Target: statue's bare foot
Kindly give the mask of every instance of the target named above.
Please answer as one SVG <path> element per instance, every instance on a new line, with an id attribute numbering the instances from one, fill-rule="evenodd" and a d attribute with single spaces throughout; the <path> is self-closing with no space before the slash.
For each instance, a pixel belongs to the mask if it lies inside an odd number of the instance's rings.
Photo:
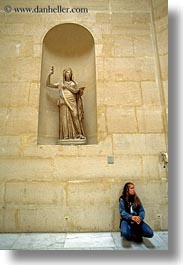
<path id="1" fill-rule="evenodd" d="M 77 135 L 76 138 L 79 139 L 86 139 L 86 137 L 82 135 Z"/>
<path id="2" fill-rule="evenodd" d="M 80 139 L 86 139 L 86 137 L 82 135 L 80 135 Z"/>

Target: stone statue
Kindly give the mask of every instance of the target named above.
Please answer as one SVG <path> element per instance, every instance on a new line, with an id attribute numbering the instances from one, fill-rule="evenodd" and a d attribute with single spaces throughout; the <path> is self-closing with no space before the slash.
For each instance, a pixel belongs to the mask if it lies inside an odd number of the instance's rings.
<path id="1" fill-rule="evenodd" d="M 86 138 L 83 127 L 84 112 L 83 107 L 82 97 L 85 87 L 78 87 L 78 84 L 74 81 L 73 76 L 72 69 L 68 68 L 64 69 L 63 74 L 63 82 L 54 84 L 50 82 L 50 78 L 54 73 L 54 67 L 52 67 L 50 72 L 47 78 L 46 85 L 47 87 L 57 89 L 59 93 L 59 97 L 57 101 L 57 105 L 59 108 L 59 139 L 57 144 L 86 144 Z"/>

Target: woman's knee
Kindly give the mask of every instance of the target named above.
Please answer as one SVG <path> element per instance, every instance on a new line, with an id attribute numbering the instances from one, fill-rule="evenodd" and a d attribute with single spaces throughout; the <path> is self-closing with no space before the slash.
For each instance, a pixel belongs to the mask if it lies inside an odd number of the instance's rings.
<path id="1" fill-rule="evenodd" d="M 128 239 L 131 237 L 130 229 L 129 229 L 127 224 L 123 222 L 121 224 L 121 232 L 122 236 Z"/>
<path id="2" fill-rule="evenodd" d="M 149 238 L 151 238 L 155 235 L 154 234 L 153 230 L 149 230 L 148 235 Z"/>
<path id="3" fill-rule="evenodd" d="M 130 239 L 131 237 L 128 231 L 125 230 L 121 232 L 122 236 L 127 239 Z"/>
<path id="4" fill-rule="evenodd" d="M 144 224 L 142 227 L 142 232 L 144 237 L 152 238 L 154 235 L 154 233 L 150 226 L 145 223 Z"/>

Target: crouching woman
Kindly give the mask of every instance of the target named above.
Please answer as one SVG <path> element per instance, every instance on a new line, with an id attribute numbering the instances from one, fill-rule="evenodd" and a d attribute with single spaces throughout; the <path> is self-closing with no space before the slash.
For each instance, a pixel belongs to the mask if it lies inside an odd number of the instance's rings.
<path id="1" fill-rule="evenodd" d="M 145 211 L 143 206 L 140 200 L 135 191 L 135 187 L 133 183 L 131 182 L 127 182 L 124 186 L 122 194 L 119 199 L 119 210 L 121 218 L 120 225 L 121 235 L 128 240 L 133 240 L 136 242 L 140 243 L 143 241 L 143 237 L 145 237 L 152 238 L 154 234 L 152 229 L 151 228 L 148 224 L 144 222 L 145 215 Z"/>

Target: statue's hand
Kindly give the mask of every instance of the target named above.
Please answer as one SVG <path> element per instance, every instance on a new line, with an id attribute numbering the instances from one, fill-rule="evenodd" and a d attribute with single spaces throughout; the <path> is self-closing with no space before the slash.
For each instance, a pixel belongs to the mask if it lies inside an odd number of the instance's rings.
<path id="1" fill-rule="evenodd" d="M 80 86 L 79 91 L 80 96 L 82 96 L 84 92 L 85 87 L 81 87 Z"/>
<path id="2" fill-rule="evenodd" d="M 51 69 L 50 75 L 54 74 L 54 66 L 52 66 Z"/>

